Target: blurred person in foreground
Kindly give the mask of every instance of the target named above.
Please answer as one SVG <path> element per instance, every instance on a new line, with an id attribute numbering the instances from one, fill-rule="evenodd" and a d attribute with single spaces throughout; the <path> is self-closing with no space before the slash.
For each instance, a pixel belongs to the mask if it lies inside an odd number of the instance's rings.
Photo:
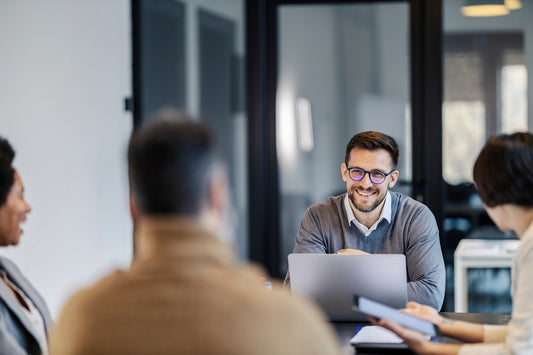
<path id="1" fill-rule="evenodd" d="M 44 300 L 11 260 L 0 256 L 0 354 L 48 354 L 47 337 L 52 321 L 48 308 Z M 7 140 L 0 136 L 0 246 L 5 247 L 18 245 L 23 231 L 19 225 L 26 221 L 26 216 L 31 210 L 31 206 L 24 200 L 24 186 L 20 176 L 12 165 L 15 156 L 15 152 Z"/>
<path id="2" fill-rule="evenodd" d="M 513 309 L 509 325 L 484 325 L 446 319 L 441 316 L 433 309 L 413 302 L 408 304 L 405 312 L 430 321 L 437 325 L 444 335 L 451 336 L 471 344 L 441 344 L 428 341 L 421 333 L 408 329 L 388 320 L 373 321 L 378 324 L 393 331 L 407 342 L 410 348 L 420 354 L 495 354 L 533 354 L 533 285 L 530 274 L 533 269 L 533 134 L 524 132 L 497 136 L 489 139 L 476 160 L 473 171 L 474 179 L 485 208 L 491 218 L 501 231 L 514 231 L 520 239 L 520 243 L 513 258 L 511 292 L 513 299 Z"/>
<path id="3" fill-rule="evenodd" d="M 99 354 L 104 353 L 149 354 L 336 354 L 340 352 L 338 341 L 318 309 L 306 300 L 292 296 L 280 287 L 275 287 L 270 291 L 262 284 L 260 269 L 239 264 L 228 246 L 221 241 L 227 226 L 226 217 L 229 209 L 228 184 L 224 166 L 216 157 L 214 137 L 209 128 L 183 114 L 168 109 L 159 113 L 133 134 L 129 144 L 128 155 L 130 182 L 130 210 L 135 225 L 136 253 L 130 270 L 113 272 L 90 288 L 80 291 L 67 302 L 52 333 L 50 348 L 52 354 Z"/>

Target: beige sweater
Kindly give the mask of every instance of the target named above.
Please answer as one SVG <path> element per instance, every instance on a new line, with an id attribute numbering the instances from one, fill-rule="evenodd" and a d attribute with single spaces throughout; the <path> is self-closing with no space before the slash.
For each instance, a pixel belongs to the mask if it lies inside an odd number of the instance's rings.
<path id="1" fill-rule="evenodd" d="M 70 299 L 61 313 L 50 340 L 50 354 L 63 354 L 338 354 L 340 350 L 336 337 L 318 309 L 306 300 L 292 296 L 282 289 L 275 286 L 270 293 L 259 280 L 259 269 L 237 264 L 229 250 L 219 240 L 193 221 L 181 219 L 151 219 L 143 222 L 138 229 L 137 238 L 138 254 L 130 270 L 114 272 L 89 289 L 83 290 Z"/>

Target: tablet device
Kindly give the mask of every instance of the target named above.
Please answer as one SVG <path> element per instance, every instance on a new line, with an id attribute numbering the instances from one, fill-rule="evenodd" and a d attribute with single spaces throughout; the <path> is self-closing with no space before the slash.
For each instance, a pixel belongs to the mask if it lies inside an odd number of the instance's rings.
<path id="1" fill-rule="evenodd" d="M 437 326 L 430 322 L 414 316 L 407 314 L 388 306 L 365 297 L 357 295 L 353 295 L 353 310 L 379 319 L 389 319 L 401 325 L 418 331 L 429 336 L 434 337 L 438 335 L 439 331 Z"/>

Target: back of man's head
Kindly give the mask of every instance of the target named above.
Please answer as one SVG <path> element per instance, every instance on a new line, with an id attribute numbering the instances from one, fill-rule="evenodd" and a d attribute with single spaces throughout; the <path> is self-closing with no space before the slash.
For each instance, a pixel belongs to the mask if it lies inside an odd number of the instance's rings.
<path id="1" fill-rule="evenodd" d="M 144 215 L 166 215 L 175 214 L 196 216 L 201 213 L 207 202 L 210 182 L 214 172 L 216 160 L 214 135 L 206 125 L 195 121 L 192 117 L 174 110 L 167 109 L 158 113 L 136 131 L 131 138 L 128 149 L 128 157 L 130 181 L 130 186 L 139 212 Z"/>

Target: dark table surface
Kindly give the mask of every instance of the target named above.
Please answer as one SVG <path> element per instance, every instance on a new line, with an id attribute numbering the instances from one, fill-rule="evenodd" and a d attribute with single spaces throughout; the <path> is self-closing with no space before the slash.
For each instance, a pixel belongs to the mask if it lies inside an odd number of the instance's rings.
<path id="1" fill-rule="evenodd" d="M 463 313 L 441 312 L 442 316 L 450 319 L 461 320 L 483 324 L 507 324 L 510 319 L 510 314 L 496 314 L 474 313 Z M 343 347 L 345 354 L 355 354 L 355 349 L 350 345 L 350 340 L 353 336 L 356 329 L 361 326 L 368 325 L 370 323 L 356 322 L 331 322 L 336 332 Z M 359 351 L 357 354 L 362 355 L 369 353 Z M 383 351 L 381 354 L 390 354 L 390 351 Z M 379 352 L 373 351 L 372 354 L 380 354 Z M 406 351 L 402 353 L 408 354 L 411 352 Z"/>

